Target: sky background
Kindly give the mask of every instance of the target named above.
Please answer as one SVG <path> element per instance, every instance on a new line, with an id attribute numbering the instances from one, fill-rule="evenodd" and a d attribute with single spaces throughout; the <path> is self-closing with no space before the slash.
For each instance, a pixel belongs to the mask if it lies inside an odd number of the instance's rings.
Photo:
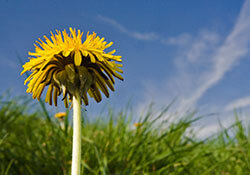
<path id="1" fill-rule="evenodd" d="M 14 95 L 24 95 L 26 88 L 23 84 L 25 77 L 19 75 L 22 69 L 17 57 L 18 54 L 24 62 L 28 60 L 28 51 L 34 51 L 33 42 L 44 35 L 50 36 L 50 31 L 67 29 L 71 27 L 81 30 L 85 33 L 95 31 L 100 37 L 105 37 L 106 41 L 113 41 L 117 54 L 123 56 L 124 72 L 123 76 L 126 79 L 122 82 L 116 81 L 116 90 L 110 97 L 97 104 L 92 99 L 87 109 L 91 115 L 106 110 L 107 106 L 117 109 L 121 109 L 129 103 L 135 113 L 139 113 L 154 101 L 156 110 L 168 105 L 172 100 L 176 99 L 171 111 L 180 113 L 195 109 L 202 115 L 217 113 L 214 115 L 205 117 L 199 127 L 204 125 L 204 130 L 200 131 L 200 135 L 206 135 L 219 129 L 218 118 L 226 128 L 233 122 L 233 111 L 236 107 L 241 113 L 242 120 L 247 120 L 250 110 L 250 23 L 250 0 L 218 0 L 202 1 L 198 0 L 152 1 L 147 0 L 139 1 L 80 1 L 50 0 L 36 1 L 0 0 L 0 79 L 1 83 L 0 94 L 11 88 Z M 61 107 L 57 110 L 65 110 Z"/>

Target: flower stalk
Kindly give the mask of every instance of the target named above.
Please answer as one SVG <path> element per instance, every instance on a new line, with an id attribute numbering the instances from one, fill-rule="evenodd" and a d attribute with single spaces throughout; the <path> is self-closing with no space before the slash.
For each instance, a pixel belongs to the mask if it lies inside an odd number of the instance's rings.
<path id="1" fill-rule="evenodd" d="M 72 160 L 71 175 L 80 175 L 81 165 L 81 128 L 82 124 L 81 119 L 81 99 L 79 93 L 77 91 L 73 97 L 73 137 L 72 156 Z"/>

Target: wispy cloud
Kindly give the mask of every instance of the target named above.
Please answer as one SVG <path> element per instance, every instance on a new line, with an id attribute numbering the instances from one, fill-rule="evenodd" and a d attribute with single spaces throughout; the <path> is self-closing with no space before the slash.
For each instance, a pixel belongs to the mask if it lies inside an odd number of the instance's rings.
<path id="1" fill-rule="evenodd" d="M 167 38 L 169 39 L 161 39 L 161 41 L 163 44 L 170 45 L 175 45 L 180 46 L 185 45 L 189 43 L 191 41 L 192 37 L 189 33 L 182 33 L 184 34 L 180 34 L 179 36 L 171 37 Z"/>
<path id="2" fill-rule="evenodd" d="M 200 138 L 205 138 L 211 136 L 211 135 L 216 133 L 222 128 L 217 124 L 210 124 L 212 125 L 205 126 L 201 129 L 202 128 L 194 128 L 195 131 L 196 129 L 197 137 Z"/>
<path id="3" fill-rule="evenodd" d="M 233 101 L 232 102 L 225 106 L 224 110 L 227 111 L 231 111 L 235 109 L 245 107 L 250 106 L 250 96 L 246 97 L 245 97 L 238 99 L 237 99 Z"/>
<path id="4" fill-rule="evenodd" d="M 223 79 L 226 73 L 232 69 L 238 63 L 248 55 L 250 50 L 250 0 L 246 0 L 231 31 L 226 37 L 224 37 L 215 32 L 212 32 L 208 30 L 203 30 L 195 36 L 185 32 L 177 36 L 165 38 L 165 39 L 155 32 L 143 33 L 133 31 L 114 20 L 103 16 L 99 16 L 99 19 L 108 23 L 115 27 L 121 32 L 136 39 L 143 40 L 157 40 L 167 46 L 171 45 L 176 47 L 178 51 L 174 60 L 176 71 L 173 76 L 165 81 L 154 86 L 150 83 L 145 85 L 145 94 L 144 104 L 140 102 L 137 110 L 140 111 L 148 105 L 147 102 L 152 102 L 152 100 L 157 100 L 156 103 L 162 105 L 168 104 L 176 97 L 178 97 L 178 101 L 174 104 L 174 111 L 184 112 L 188 109 L 196 108 L 199 101 L 206 93 L 211 88 Z M 250 97 L 234 101 L 226 106 L 225 109 L 227 111 L 231 110 L 235 107 L 245 106 L 250 105 Z M 210 125 L 206 127 L 200 132 L 200 136 L 208 135 L 219 130 L 221 126 L 210 123 Z M 233 120 L 233 115 L 227 121 L 231 120 L 224 126 L 229 126 Z"/>
<path id="5" fill-rule="evenodd" d="M 202 126 L 203 127 L 197 126 L 193 127 L 194 131 L 198 134 L 196 136 L 199 138 L 205 138 L 213 135 L 214 134 L 219 133 L 217 132 L 224 130 L 222 129 L 227 129 L 231 126 L 236 122 L 235 118 L 233 116 L 229 116 L 231 117 L 226 120 L 220 121 L 219 119 L 215 121 L 217 122 L 215 123 L 213 123 L 208 125 L 206 124 Z M 243 118 L 242 118 L 240 119 L 245 119 Z"/>
<path id="6" fill-rule="evenodd" d="M 113 19 L 105 16 L 99 15 L 96 18 L 102 21 L 111 25 L 122 33 L 123 33 L 135 39 L 142 40 L 157 40 L 161 43 L 168 46 L 169 45 L 182 46 L 189 43 L 191 41 L 192 37 L 189 33 L 184 33 L 178 36 L 171 37 L 167 38 L 165 38 L 159 35 L 158 33 L 154 32 L 146 32 L 146 33 L 135 31 L 132 30 Z"/>
<path id="7" fill-rule="evenodd" d="M 208 71 L 200 74 L 200 82 L 196 89 L 191 94 L 189 98 L 183 99 L 181 105 L 188 106 L 192 106 L 196 104 L 201 97 L 205 94 L 208 89 L 212 87 L 217 83 L 224 77 L 225 73 L 232 69 L 235 64 L 241 59 L 245 57 L 249 53 L 250 35 L 250 1 L 246 1 L 243 6 L 239 16 L 232 31 L 226 38 L 223 44 L 215 50 L 213 56 L 212 54 L 211 67 Z M 203 49 L 203 47 L 197 49 L 199 51 Z"/>
<path id="8" fill-rule="evenodd" d="M 186 57 L 189 62 L 197 64 L 201 59 L 201 58 L 205 59 L 209 59 L 206 57 L 209 56 L 209 53 L 214 50 L 220 38 L 219 35 L 213 32 L 202 31 L 199 36 L 198 39 L 194 40 L 192 45 L 191 46 L 191 47 L 186 54 Z"/>
<path id="9" fill-rule="evenodd" d="M 145 33 L 134 31 L 112 19 L 104 16 L 98 16 L 99 19 L 111 25 L 121 32 L 133 38 L 140 40 L 149 40 L 147 41 L 157 40 L 168 47 L 170 45 L 180 47 L 174 60 L 176 67 L 176 74 L 174 75 L 163 83 L 153 87 L 151 83 L 145 85 L 146 89 L 145 103 L 153 100 L 157 100 L 157 103 L 162 105 L 169 104 L 173 98 L 178 97 L 178 100 L 175 104 L 175 110 L 181 111 L 185 111 L 188 109 L 196 108 L 199 101 L 205 94 L 207 91 L 223 79 L 226 73 L 230 70 L 249 53 L 250 47 L 250 1 L 246 0 L 234 25 L 230 33 L 224 38 L 217 33 L 206 30 L 203 30 L 196 36 L 185 32 L 177 36 L 165 38 L 161 37 L 158 33 L 154 32 Z M 140 103 L 137 109 L 143 109 L 147 104 Z M 232 108 L 233 104 L 229 104 L 226 108 L 228 110 Z M 249 102 L 248 100 L 244 99 L 244 105 Z M 216 127 L 211 125 L 210 129 L 212 130 Z M 237 103 L 242 106 L 243 102 L 242 101 Z"/>
<path id="10" fill-rule="evenodd" d="M 127 28 L 113 19 L 103 16 L 99 15 L 98 17 L 97 15 L 97 18 L 107 23 L 108 23 L 117 29 L 121 32 L 126 34 L 131 37 L 139 40 L 155 40 L 159 38 L 158 34 L 157 34 L 154 32 L 143 33 L 141 32 L 133 31 Z"/>
<path id="11" fill-rule="evenodd" d="M 235 129 L 231 129 L 235 127 L 238 128 L 235 125 L 236 122 L 241 122 L 243 126 L 243 127 L 247 128 L 248 126 L 246 125 L 250 122 L 249 117 L 249 113 L 239 113 L 241 114 L 236 116 L 238 117 L 236 118 L 234 113 L 230 112 L 225 112 L 227 113 L 223 113 L 223 115 L 219 117 L 216 118 L 218 119 L 213 119 L 214 121 L 213 123 L 207 124 L 208 123 L 197 125 L 192 127 L 195 132 L 199 138 L 205 138 L 224 130 L 225 129 L 227 130 L 229 135 L 234 134 L 236 133 L 232 132 Z"/>
<path id="12" fill-rule="evenodd" d="M 196 101 L 190 101 L 197 92 L 207 78 L 205 75 L 206 71 L 211 71 L 211 67 L 213 67 L 214 62 L 212 58 L 214 53 L 217 51 L 221 38 L 217 33 L 203 30 L 196 36 L 188 35 L 183 35 L 181 34 L 172 41 L 177 41 L 183 36 L 189 36 L 188 43 L 182 42 L 173 43 L 178 46 L 177 53 L 173 60 L 176 67 L 176 71 L 174 75 L 164 81 L 165 84 L 158 83 L 157 86 L 153 86 L 152 83 L 145 85 L 145 94 L 147 94 L 145 101 L 149 101 L 156 100 L 160 105 L 164 105 L 170 103 L 173 98 L 177 97 L 178 100 L 176 101 L 175 106 L 176 110 L 185 112 L 188 109 L 195 106 Z M 139 104 L 142 106 L 144 104 Z"/>
<path id="13" fill-rule="evenodd" d="M 176 73 L 171 78 L 166 80 L 165 82 L 154 87 L 151 84 L 146 86 L 146 93 L 145 101 L 152 101 L 152 98 L 157 99 L 157 102 L 162 105 L 170 103 L 173 98 L 178 97 L 178 100 L 175 105 L 176 106 L 176 110 L 185 112 L 188 109 L 196 108 L 199 101 L 205 94 L 212 87 L 222 80 L 226 73 L 230 70 L 241 60 L 246 57 L 250 49 L 250 2 L 249 0 L 244 3 L 239 15 L 229 35 L 223 39 L 220 35 L 214 32 L 210 32 L 206 30 L 202 30 L 197 36 L 185 34 L 172 40 L 172 44 L 176 44 L 180 46 L 177 55 L 174 59 L 176 67 Z M 189 43 L 182 42 L 182 38 L 186 37 Z M 139 105 L 143 107 L 143 104 Z"/>

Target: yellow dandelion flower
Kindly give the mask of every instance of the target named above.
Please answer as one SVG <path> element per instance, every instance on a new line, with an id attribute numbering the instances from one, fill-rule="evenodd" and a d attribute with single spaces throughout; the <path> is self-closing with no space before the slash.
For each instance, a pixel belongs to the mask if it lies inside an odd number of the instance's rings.
<path id="1" fill-rule="evenodd" d="M 67 115 L 66 112 L 59 112 L 55 114 L 54 117 L 60 119 L 62 119 Z"/>
<path id="2" fill-rule="evenodd" d="M 91 34 L 87 33 L 86 40 L 82 42 L 82 37 L 83 33 L 74 29 L 70 28 L 70 34 L 67 34 L 65 29 L 63 32 L 56 30 L 56 34 L 51 33 L 50 39 L 44 35 L 44 41 L 39 38 L 35 45 L 35 52 L 29 52 L 30 57 L 28 62 L 24 64 L 22 74 L 28 71 L 32 71 L 30 75 L 25 81 L 24 84 L 28 83 L 27 93 L 33 93 L 32 97 L 40 100 L 41 95 L 47 85 L 48 88 L 45 101 L 51 105 L 53 98 L 54 105 L 57 106 L 57 98 L 62 92 L 65 107 L 68 107 L 68 99 L 70 102 L 77 91 L 85 105 L 88 105 L 88 98 L 87 94 L 98 102 L 102 100 L 101 92 L 107 97 L 109 97 L 109 92 L 108 88 L 112 91 L 114 91 L 114 85 L 115 81 L 114 77 L 123 80 L 122 76 L 118 73 L 124 73 L 120 68 L 123 65 L 116 62 L 122 62 L 121 56 L 112 55 L 117 51 L 113 50 L 107 53 L 104 50 L 110 47 L 114 43 L 112 42 L 108 43 L 94 33 Z"/>
<path id="3" fill-rule="evenodd" d="M 141 127 L 142 125 L 142 123 L 134 123 L 133 125 L 136 127 Z"/>

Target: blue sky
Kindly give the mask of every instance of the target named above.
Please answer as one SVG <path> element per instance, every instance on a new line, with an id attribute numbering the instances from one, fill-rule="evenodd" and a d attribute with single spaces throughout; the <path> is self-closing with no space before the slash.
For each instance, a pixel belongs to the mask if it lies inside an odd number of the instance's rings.
<path id="1" fill-rule="evenodd" d="M 1 24 L 0 31 L 0 66 L 1 82 L 0 94 L 11 88 L 16 95 L 24 94 L 26 88 L 23 84 L 24 77 L 19 76 L 21 68 L 17 58 L 17 53 L 26 62 L 28 51 L 33 51 L 33 44 L 36 39 L 43 36 L 56 29 L 62 30 L 74 27 L 85 32 L 94 31 L 108 41 L 114 41 L 114 47 L 118 54 L 123 56 L 124 72 L 125 81 L 116 83 L 116 92 L 112 93 L 109 99 L 104 100 L 101 104 L 97 104 L 92 100 L 88 109 L 91 113 L 104 108 L 107 104 L 115 108 L 123 108 L 129 101 L 137 113 L 145 108 L 150 102 L 155 102 L 156 108 L 166 106 L 175 98 L 177 99 L 172 111 L 184 111 L 190 109 L 198 109 L 201 114 L 216 112 L 217 116 L 204 119 L 208 129 L 204 132 L 209 132 L 216 129 L 215 118 L 221 118 L 227 126 L 232 120 L 233 108 L 240 108 L 246 115 L 250 110 L 250 83 L 249 79 L 250 69 L 250 1 L 239 0 L 201 1 L 197 0 L 181 1 L 89 1 L 76 1 L 54 0 L 34 1 L 0 0 L 0 20 Z"/>

